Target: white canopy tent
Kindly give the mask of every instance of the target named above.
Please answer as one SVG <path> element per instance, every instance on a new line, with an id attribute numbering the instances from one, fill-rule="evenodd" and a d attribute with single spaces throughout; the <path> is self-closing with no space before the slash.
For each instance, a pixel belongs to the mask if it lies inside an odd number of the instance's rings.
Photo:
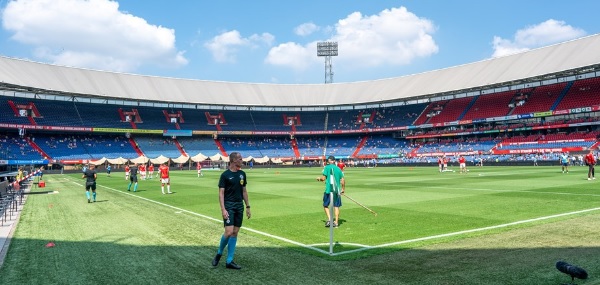
<path id="1" fill-rule="evenodd" d="M 145 156 L 141 156 L 139 157 L 134 159 L 130 159 L 131 162 L 137 164 L 144 164 L 148 162 L 149 160 L 149 158 Z"/>
<path id="2" fill-rule="evenodd" d="M 259 163 L 266 163 L 270 161 L 270 158 L 267 156 L 262 157 L 264 158 L 254 158 L 254 162 Z"/>
<path id="3" fill-rule="evenodd" d="M 162 155 L 159 156 L 159 157 L 152 159 L 150 159 L 150 162 L 154 164 L 162 164 L 169 161 L 169 158 Z"/>
<path id="4" fill-rule="evenodd" d="M 122 157 L 117 157 L 119 158 L 111 159 L 107 159 L 108 163 L 113 164 L 117 164 L 119 165 L 126 164 L 129 160 Z"/>
<path id="5" fill-rule="evenodd" d="M 271 159 L 271 162 L 276 164 L 280 164 L 284 162 L 279 158 L 273 158 L 275 159 Z"/>
<path id="6" fill-rule="evenodd" d="M 198 154 L 190 158 L 192 161 L 197 162 L 203 161 L 207 159 L 209 157 L 202 154 L 203 153 L 198 153 Z"/>
<path id="7" fill-rule="evenodd" d="M 220 160 L 225 162 L 229 162 L 229 157 L 222 156 L 222 155 L 218 153 L 214 155 L 209 157 L 211 161 L 218 161 Z"/>
<path id="8" fill-rule="evenodd" d="M 173 159 L 171 160 L 175 163 L 184 163 L 188 162 L 190 158 L 189 156 L 181 155 L 181 156 L 175 159 Z"/>
<path id="9" fill-rule="evenodd" d="M 107 161 L 106 157 L 103 157 L 102 159 L 94 161 L 89 161 L 89 164 L 92 164 L 98 166 L 96 165 L 101 165 L 105 163 Z"/>

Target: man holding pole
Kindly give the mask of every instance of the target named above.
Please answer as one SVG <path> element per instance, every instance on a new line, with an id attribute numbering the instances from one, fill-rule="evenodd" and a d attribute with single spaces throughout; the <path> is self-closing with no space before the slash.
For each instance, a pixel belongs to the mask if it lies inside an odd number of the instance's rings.
<path id="1" fill-rule="evenodd" d="M 325 191 L 323 197 L 323 205 L 327 220 L 325 224 L 326 227 L 338 227 L 339 223 L 339 218 L 340 208 L 342 205 L 341 196 L 345 191 L 345 184 L 344 175 L 341 169 L 336 164 L 335 156 L 328 156 L 328 164 L 324 168 L 321 176 L 317 177 L 317 181 L 326 181 Z M 333 221 L 333 225 L 331 225 L 331 216 L 329 206 L 333 198 L 333 202 L 335 219 Z"/>

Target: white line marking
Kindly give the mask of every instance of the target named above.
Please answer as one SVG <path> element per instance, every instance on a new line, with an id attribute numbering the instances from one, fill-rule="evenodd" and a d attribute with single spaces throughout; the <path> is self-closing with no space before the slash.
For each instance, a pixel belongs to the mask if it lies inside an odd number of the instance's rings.
<path id="1" fill-rule="evenodd" d="M 153 203 L 183 212 L 196 216 L 220 223 L 223 223 L 223 221 L 215 218 L 194 212 L 163 203 L 143 197 L 138 196 L 131 193 L 127 193 L 123 191 L 102 185 L 98 185 L 98 187 L 102 187 L 119 193 L 144 200 Z M 318 248 L 295 241 L 289 239 L 274 235 L 270 234 L 247 227 L 242 227 L 241 230 L 246 230 L 252 232 L 275 239 L 296 245 L 305 248 L 309 249 L 325 254 L 329 254 L 329 252 Z M 73 183 L 77 184 L 81 186 L 83 185 L 73 181 Z"/>
<path id="2" fill-rule="evenodd" d="M 333 255 L 339 255 L 353 253 L 376 248 L 380 248 L 397 245 L 442 238 L 459 235 L 470 233 L 478 232 L 495 229 L 506 227 L 538 221 L 545 220 L 588 212 L 600 210 L 600 207 L 594 208 L 571 212 L 530 219 L 513 222 L 509 223 L 486 227 L 443 234 L 413 239 L 378 245 L 369 247 L 346 251 L 338 253 L 334 253 Z"/>
<path id="3" fill-rule="evenodd" d="M 500 190 L 496 189 L 474 188 L 464 188 L 450 187 L 445 187 L 433 186 L 427 188 L 438 189 L 458 190 L 471 191 L 478 191 L 501 192 L 507 192 L 505 193 L 512 192 L 524 193 L 545 194 L 563 195 L 578 196 L 585 196 L 600 197 L 600 195 L 598 194 L 576 193 L 554 192 L 549 192 L 545 191 L 543 192 L 539 191 L 525 190 Z"/>
<path id="4" fill-rule="evenodd" d="M 361 247 L 361 248 L 331 254 L 327 251 L 314 247 L 320 245 L 329 245 L 329 243 L 325 243 L 308 245 L 285 238 L 263 232 L 246 227 L 241 228 L 241 230 L 245 230 L 302 247 L 316 251 L 320 253 L 332 256 L 336 256 L 364 251 L 372 249 L 381 248 L 404 244 L 443 238 L 465 234 L 490 230 L 528 223 L 573 215 L 600 210 L 600 206 L 596 208 L 586 209 L 577 211 L 558 214 L 530 219 L 492 226 L 485 227 L 442 234 L 401 241 L 377 245 L 369 246 L 360 244 L 337 242 L 337 244 L 349 245 Z M 153 200 L 128 193 L 112 188 L 100 185 L 98 186 L 123 194 L 138 198 L 153 203 L 207 219 L 221 223 L 222 221 L 208 216 L 183 209 Z M 74 184 L 83 185 L 73 181 Z M 558 193 L 549 192 L 553 195 Z"/>

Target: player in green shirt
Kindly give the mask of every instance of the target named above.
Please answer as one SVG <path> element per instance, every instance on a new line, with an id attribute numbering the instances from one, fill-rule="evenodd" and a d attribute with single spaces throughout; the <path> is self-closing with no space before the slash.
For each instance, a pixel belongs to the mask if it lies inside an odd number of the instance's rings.
<path id="1" fill-rule="evenodd" d="M 341 194 L 345 193 L 345 183 L 344 174 L 340 168 L 336 165 L 336 161 L 334 156 L 328 156 L 328 164 L 324 168 L 321 176 L 317 177 L 317 181 L 326 181 L 325 185 L 325 191 L 323 197 L 323 205 L 327 218 L 325 226 L 330 227 L 331 226 L 330 221 L 331 219 L 329 206 L 330 204 L 330 193 L 333 192 L 334 208 L 335 220 L 334 218 L 333 227 L 337 227 L 339 224 L 339 217 L 340 209 L 339 209 L 342 205 L 341 198 Z M 331 175 L 333 175 L 334 184 L 333 186 L 330 180 Z"/>

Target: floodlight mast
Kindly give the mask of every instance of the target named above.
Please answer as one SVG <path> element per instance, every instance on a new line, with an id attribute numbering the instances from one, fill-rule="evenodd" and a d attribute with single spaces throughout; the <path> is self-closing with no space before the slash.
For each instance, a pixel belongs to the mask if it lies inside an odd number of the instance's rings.
<path id="1" fill-rule="evenodd" d="M 338 56 L 338 42 L 317 42 L 317 56 L 321 57 L 325 57 L 325 84 L 333 83 L 333 79 L 332 60 L 332 56 Z"/>

